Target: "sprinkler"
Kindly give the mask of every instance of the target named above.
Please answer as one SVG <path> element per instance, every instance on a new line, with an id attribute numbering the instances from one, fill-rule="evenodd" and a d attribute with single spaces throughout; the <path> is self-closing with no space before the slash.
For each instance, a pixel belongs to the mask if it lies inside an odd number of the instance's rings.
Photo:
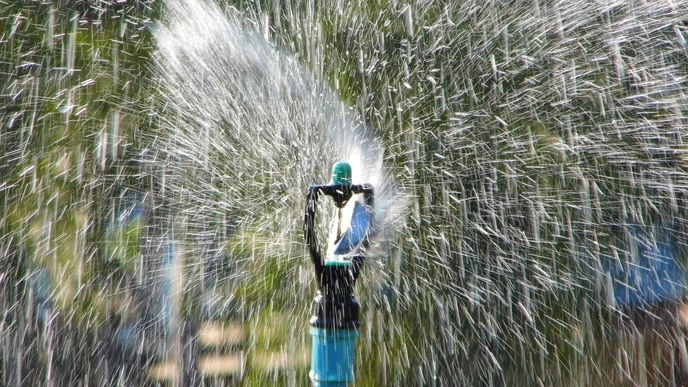
<path id="1" fill-rule="evenodd" d="M 371 184 L 352 184 L 351 167 L 348 163 L 341 161 L 334 164 L 330 183 L 326 185 L 311 185 L 308 191 L 304 223 L 305 238 L 314 267 L 319 290 L 313 302 L 313 315 L 310 321 L 310 333 L 312 337 L 311 366 L 310 376 L 314 386 L 345 386 L 354 381 L 354 354 L 359 325 L 359 305 L 353 293 L 355 282 L 361 270 L 372 231 L 374 192 Z M 336 223 L 331 236 L 327 254 L 324 260 L 318 247 L 314 225 L 317 203 L 321 194 L 332 198 L 337 209 Z M 344 214 L 351 214 L 350 221 L 343 223 Z M 363 196 L 352 201 L 355 195 Z"/>

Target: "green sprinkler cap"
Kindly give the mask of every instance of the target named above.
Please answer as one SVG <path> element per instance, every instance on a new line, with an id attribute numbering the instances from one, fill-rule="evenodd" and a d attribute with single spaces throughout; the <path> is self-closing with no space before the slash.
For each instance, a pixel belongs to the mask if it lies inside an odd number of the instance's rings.
<path id="1" fill-rule="evenodd" d="M 351 167 L 349 163 L 345 161 L 339 161 L 334 164 L 332 168 L 331 177 L 331 184 L 338 185 L 352 185 L 352 171 Z"/>

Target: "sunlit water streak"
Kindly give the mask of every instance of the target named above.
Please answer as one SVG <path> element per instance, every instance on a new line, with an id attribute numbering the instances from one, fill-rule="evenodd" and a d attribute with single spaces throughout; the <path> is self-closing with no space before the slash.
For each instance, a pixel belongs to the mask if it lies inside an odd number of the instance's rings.
<path id="1" fill-rule="evenodd" d="M 400 195 L 395 197 L 383 166 L 383 147 L 352 110 L 343 104 L 327 86 L 315 80 L 292 56 L 286 55 L 263 37 L 235 11 L 225 13 L 217 6 L 200 2 L 169 2 L 165 21 L 153 28 L 158 49 L 154 62 L 158 76 L 156 80 L 161 95 L 160 128 L 152 140 L 152 149 L 165 174 L 164 197 L 184 207 L 179 209 L 193 224 L 246 227 L 261 229 L 269 228 L 270 236 L 275 245 L 300 244 L 305 193 L 308 185 L 329 180 L 329 168 L 333 161 L 348 160 L 353 167 L 355 182 L 369 182 L 378 187 L 378 229 L 383 230 L 390 226 L 392 200 L 403 209 Z"/>

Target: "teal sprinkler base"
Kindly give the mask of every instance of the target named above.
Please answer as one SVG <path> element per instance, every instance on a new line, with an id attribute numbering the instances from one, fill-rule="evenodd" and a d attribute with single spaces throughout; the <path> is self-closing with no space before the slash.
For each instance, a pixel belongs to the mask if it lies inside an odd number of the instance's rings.
<path id="1" fill-rule="evenodd" d="M 346 386 L 354 381 L 354 372 L 355 350 L 358 333 L 355 329 L 326 329 L 311 327 L 310 332 L 312 337 L 311 368 L 310 376 L 314 386 Z"/>

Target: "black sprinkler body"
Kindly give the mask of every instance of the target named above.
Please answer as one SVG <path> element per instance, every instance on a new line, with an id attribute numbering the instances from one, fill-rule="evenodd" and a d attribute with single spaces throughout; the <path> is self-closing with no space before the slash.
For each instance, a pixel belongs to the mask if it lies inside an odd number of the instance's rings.
<path id="1" fill-rule="evenodd" d="M 368 184 L 362 185 L 312 185 L 309 189 L 304 226 L 306 240 L 312 262 L 314 266 L 319 292 L 314 301 L 314 314 L 311 322 L 312 326 L 339 328 L 349 327 L 354 328 L 359 326 L 358 315 L 359 306 L 353 295 L 354 286 L 364 262 L 364 254 L 368 244 L 367 239 L 361 242 L 358 253 L 351 256 L 351 265 L 329 264 L 322 259 L 322 255 L 318 247 L 314 227 L 316 207 L 319 196 L 323 194 L 332 197 L 338 207 L 344 207 L 353 194 L 364 194 L 364 202 L 367 207 L 372 208 L 374 199 L 372 186 Z"/>

